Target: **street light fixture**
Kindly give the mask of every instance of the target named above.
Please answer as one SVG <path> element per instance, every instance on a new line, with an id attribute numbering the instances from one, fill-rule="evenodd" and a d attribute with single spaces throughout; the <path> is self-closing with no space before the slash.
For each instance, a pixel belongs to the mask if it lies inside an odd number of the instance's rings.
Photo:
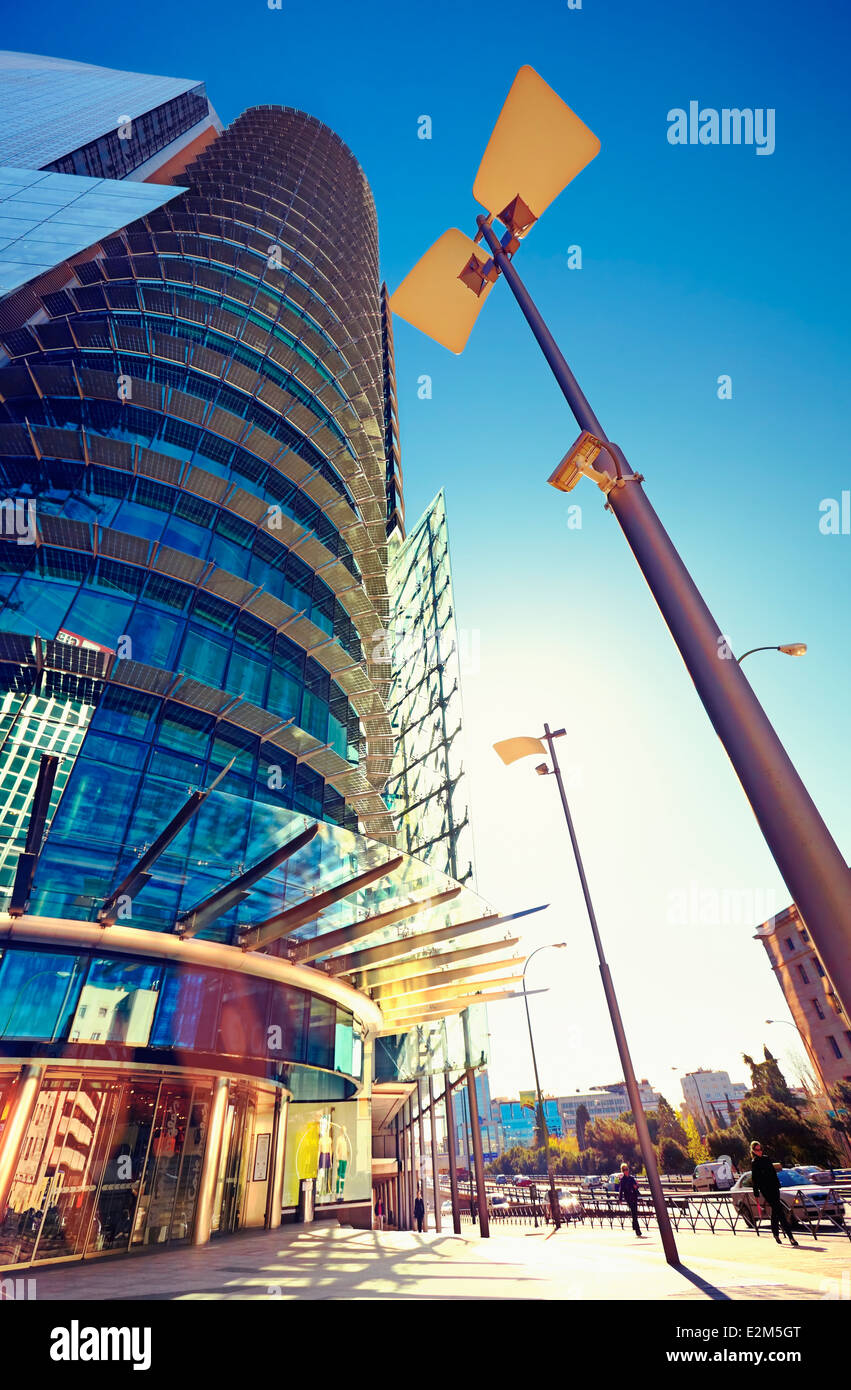
<path id="1" fill-rule="evenodd" d="M 635 1124 L 640 1149 L 650 1188 L 666 1259 L 671 1264 L 679 1264 L 678 1253 L 653 1148 L 610 971 L 606 959 L 564 787 L 563 779 L 553 740 L 566 735 L 565 728 L 553 732 L 545 723 L 543 738 L 520 737 L 502 741 L 493 746 L 504 763 L 509 764 L 524 756 L 548 751 L 552 764 L 551 770 L 544 764 L 535 768 L 538 773 L 544 767 L 555 775 L 597 953 L 601 977 Z"/>
<path id="2" fill-rule="evenodd" d="M 790 643 L 776 646 L 772 645 L 768 646 L 761 646 L 750 649 L 737 659 L 739 666 L 743 662 L 746 657 L 756 652 L 764 651 L 775 650 L 792 657 L 800 657 L 806 654 L 808 646 L 804 643 Z"/>
<path id="3" fill-rule="evenodd" d="M 581 435 L 549 481 L 560 490 L 571 490 L 583 475 L 598 485 L 621 528 L 685 662 L 696 689 L 741 782 L 769 848 L 807 926 L 841 1002 L 851 1010 L 851 872 L 737 662 L 719 659 L 724 637 L 642 488 L 643 476 L 632 469 L 620 447 L 610 441 L 517 272 L 513 259 L 522 239 L 555 196 L 598 153 L 599 141 L 532 68 L 523 67 L 516 77 L 487 148 L 473 189 L 488 211 L 478 218 L 475 240 L 454 229 L 426 253 L 391 298 L 391 309 L 455 352 L 461 352 L 498 275 L 505 277 L 578 423 Z M 507 229 L 500 240 L 493 228 L 495 219 Z"/>
<path id="4" fill-rule="evenodd" d="M 560 1203 L 557 1198 L 549 1146 L 549 1138 L 540 1083 L 525 979 L 528 966 L 531 961 L 540 951 L 548 949 L 566 949 L 567 942 L 550 943 L 535 949 L 527 958 L 524 964 L 522 975 L 522 986 L 533 1065 L 538 1106 L 550 1194 L 550 1203 L 555 1229 L 559 1229 L 561 1225 Z"/>

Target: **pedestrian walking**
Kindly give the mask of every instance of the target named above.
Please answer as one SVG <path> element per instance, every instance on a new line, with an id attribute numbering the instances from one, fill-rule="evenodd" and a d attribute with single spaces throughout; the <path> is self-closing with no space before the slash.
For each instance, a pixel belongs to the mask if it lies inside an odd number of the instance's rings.
<path id="1" fill-rule="evenodd" d="M 376 1228 L 381 1232 L 384 1228 L 384 1205 L 382 1197 L 379 1195 L 376 1200 L 375 1207 Z"/>
<path id="2" fill-rule="evenodd" d="M 752 1189 L 758 1201 L 761 1194 L 771 1212 L 771 1231 L 777 1243 L 781 1243 L 779 1227 L 781 1227 L 792 1245 L 798 1246 L 791 1229 L 782 1200 L 780 1183 L 773 1163 L 764 1155 L 762 1146 L 756 1139 L 750 1146 L 752 1165 Z"/>
<path id="3" fill-rule="evenodd" d="M 417 1225 L 417 1231 L 422 1234 L 425 1214 L 425 1206 L 421 1188 L 418 1188 L 416 1199 L 414 1205 L 414 1215 Z"/>
<path id="4" fill-rule="evenodd" d="M 621 1163 L 621 1177 L 618 1187 L 619 1199 L 625 1202 L 630 1211 L 633 1229 L 637 1237 L 643 1238 L 638 1218 L 638 1208 L 639 1192 L 638 1185 L 634 1176 L 630 1174 L 628 1163 Z"/>

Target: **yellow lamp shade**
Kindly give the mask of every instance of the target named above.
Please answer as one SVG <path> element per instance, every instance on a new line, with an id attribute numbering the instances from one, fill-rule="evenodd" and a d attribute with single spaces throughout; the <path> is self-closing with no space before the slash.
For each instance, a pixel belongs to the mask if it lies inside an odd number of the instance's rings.
<path id="1" fill-rule="evenodd" d="M 477 270 L 490 259 L 488 252 L 458 229 L 453 228 L 444 233 L 414 266 L 391 297 L 390 306 L 392 311 L 453 352 L 460 353 L 464 348 L 481 309 L 492 287 L 492 281 L 482 282 Z"/>
<path id="2" fill-rule="evenodd" d="M 538 738 L 526 736 L 521 736 L 499 742 L 493 745 L 494 750 L 507 766 L 519 758 L 536 754 L 546 754 L 547 751 L 542 741 Z"/>
<path id="3" fill-rule="evenodd" d="M 531 67 L 525 65 L 519 71 L 511 87 L 485 152 L 473 186 L 474 198 L 498 218 L 518 197 L 521 201 L 513 218 L 500 218 L 521 237 L 564 188 L 599 153 L 600 141 L 594 134 Z"/>

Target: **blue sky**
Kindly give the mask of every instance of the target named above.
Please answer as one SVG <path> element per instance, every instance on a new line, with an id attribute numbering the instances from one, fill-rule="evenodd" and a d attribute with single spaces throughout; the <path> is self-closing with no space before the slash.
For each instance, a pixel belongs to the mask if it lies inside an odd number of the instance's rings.
<path id="1" fill-rule="evenodd" d="M 516 68 L 530 62 L 601 138 L 602 151 L 525 240 L 517 262 L 609 434 L 623 447 L 734 648 L 801 639 L 811 647 L 803 661 L 765 652 L 748 660 L 747 672 L 841 847 L 851 854 L 848 613 L 851 537 L 819 533 L 819 501 L 851 488 L 848 454 L 848 18 L 828 4 L 584 0 L 580 11 L 559 0 L 521 7 L 503 31 L 493 12 L 435 0 L 427 6 L 264 3 L 126 7 L 90 0 L 84 15 L 51 0 L 7 16 L 4 46 L 204 81 L 225 122 L 248 105 L 273 101 L 303 107 L 334 127 L 360 158 L 377 198 L 383 271 L 391 289 L 447 225 L 474 231 L 473 173 Z M 527 930 L 527 947 L 567 938 L 572 951 L 537 958 L 530 983 L 550 988 L 534 1002 L 543 1085 L 563 1092 L 614 1079 L 619 1071 L 553 786 L 524 763 L 503 771 L 489 747 L 496 738 L 564 723 L 575 816 L 638 1070 L 679 1100 L 675 1071 L 721 1065 L 744 1077 L 740 1056 L 768 1041 L 784 1060 L 796 1035 L 762 1020 L 788 1016 L 752 927 L 788 898 L 738 784 L 618 528 L 589 483 L 565 500 L 544 482 L 577 430 L 505 285 L 496 286 L 463 357 L 455 358 L 400 322 L 396 334 L 404 474 L 410 519 L 445 485 L 460 625 L 479 634 L 481 665 L 464 683 L 481 891 L 504 908 L 552 902 Z M 666 113 L 693 100 L 705 107 L 775 108 L 777 149 L 669 145 Z M 491 1009 L 494 1094 L 530 1085 L 525 1027 L 516 1003 Z M 582 505 L 582 529 L 567 529 L 567 506 Z M 716 398 L 719 375 L 732 377 L 732 400 Z M 433 139 L 417 139 L 417 118 L 431 116 Z M 568 269 L 567 247 L 579 244 L 583 269 Z M 417 380 L 432 377 L 432 399 L 418 400 Z"/>

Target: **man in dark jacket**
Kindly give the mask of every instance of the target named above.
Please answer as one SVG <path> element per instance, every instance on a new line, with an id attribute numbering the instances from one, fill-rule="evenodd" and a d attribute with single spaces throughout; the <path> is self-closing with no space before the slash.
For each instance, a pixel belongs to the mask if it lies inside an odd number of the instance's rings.
<path id="1" fill-rule="evenodd" d="M 630 1174 L 628 1164 L 624 1162 L 621 1166 L 622 1175 L 618 1187 L 619 1199 L 625 1202 L 631 1212 L 632 1225 L 636 1235 L 641 1238 L 642 1234 L 637 1213 L 638 1209 L 639 1191 L 635 1177 Z"/>
<path id="2" fill-rule="evenodd" d="M 418 1189 L 416 1199 L 414 1205 L 414 1215 L 417 1225 L 417 1231 L 422 1234 L 425 1214 L 425 1206 L 421 1189 Z"/>
<path id="3" fill-rule="evenodd" d="M 771 1229 L 777 1244 L 781 1243 L 779 1232 L 780 1225 L 793 1246 L 798 1246 L 787 1219 L 781 1196 L 780 1183 L 773 1163 L 764 1155 L 761 1144 L 757 1141 L 753 1141 L 750 1146 L 752 1161 L 752 1188 L 758 1199 L 761 1194 L 768 1206 L 771 1214 Z"/>

